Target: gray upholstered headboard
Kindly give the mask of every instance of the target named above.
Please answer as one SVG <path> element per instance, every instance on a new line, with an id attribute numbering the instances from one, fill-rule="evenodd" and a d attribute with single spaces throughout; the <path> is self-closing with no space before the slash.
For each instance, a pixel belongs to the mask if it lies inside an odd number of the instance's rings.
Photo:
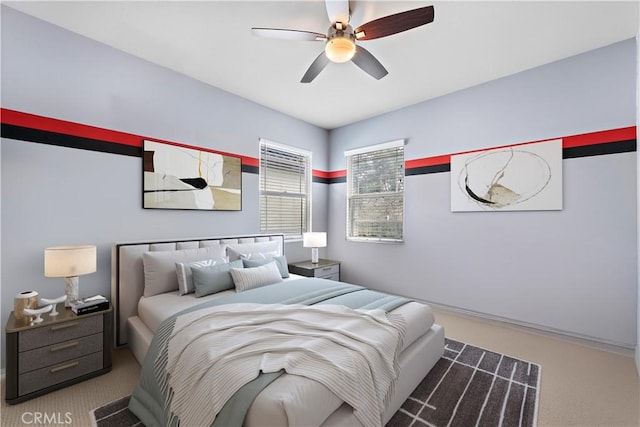
<path id="1" fill-rule="evenodd" d="M 224 244 L 230 244 L 263 242 L 276 240 L 280 242 L 280 250 L 284 255 L 284 234 L 260 234 L 254 235 L 177 239 L 171 239 L 114 243 L 112 250 L 112 265 L 111 296 L 115 313 L 114 317 L 115 343 L 116 347 L 127 344 L 127 318 L 137 315 L 138 302 L 144 291 L 143 253 L 151 251 L 168 251 L 199 248 Z"/>

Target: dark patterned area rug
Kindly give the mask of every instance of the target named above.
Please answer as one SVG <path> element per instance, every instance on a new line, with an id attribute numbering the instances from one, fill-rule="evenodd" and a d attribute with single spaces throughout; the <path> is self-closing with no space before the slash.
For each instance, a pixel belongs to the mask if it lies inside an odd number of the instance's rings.
<path id="1" fill-rule="evenodd" d="M 539 365 L 514 358 L 457 341 L 446 339 L 445 351 L 443 356 L 388 423 L 386 427 L 503 426 L 507 427 L 518 426 L 527 427 L 537 425 L 538 399 L 541 369 Z M 129 395 L 90 412 L 96 427 L 137 427 L 142 425 L 138 418 L 127 409 Z"/>
<path id="2" fill-rule="evenodd" d="M 460 342 L 446 339 L 445 351 L 443 356 L 388 423 L 386 427 L 458 426 L 462 427 L 473 426 L 535 426 L 537 422 L 538 399 L 541 369 L 539 365 Z"/>

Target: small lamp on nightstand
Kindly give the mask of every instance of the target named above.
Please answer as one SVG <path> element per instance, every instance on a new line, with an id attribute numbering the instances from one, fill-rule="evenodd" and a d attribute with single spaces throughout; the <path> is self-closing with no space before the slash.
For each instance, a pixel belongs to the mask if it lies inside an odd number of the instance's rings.
<path id="1" fill-rule="evenodd" d="M 326 232 L 308 232 L 303 234 L 303 247 L 308 247 L 312 248 L 312 257 L 311 262 L 315 264 L 319 262 L 318 248 L 327 246 L 327 237 Z"/>
<path id="2" fill-rule="evenodd" d="M 79 275 L 89 274 L 96 271 L 96 246 L 90 245 L 80 245 L 76 246 L 63 246 L 46 248 L 44 255 L 44 272 L 46 277 L 65 277 L 65 293 L 66 295 L 65 306 L 70 308 L 70 302 L 78 299 L 78 291 Z"/>

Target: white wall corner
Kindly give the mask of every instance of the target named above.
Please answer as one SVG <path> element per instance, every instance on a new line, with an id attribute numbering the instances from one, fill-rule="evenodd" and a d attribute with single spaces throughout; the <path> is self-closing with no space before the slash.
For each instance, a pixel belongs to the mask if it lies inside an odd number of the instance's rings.
<path id="1" fill-rule="evenodd" d="M 636 332 L 637 338 L 636 343 L 635 360 L 638 373 L 640 376 L 640 173 L 637 168 L 640 164 L 640 153 L 636 147 L 636 154 L 637 160 L 636 164 L 637 186 L 637 211 L 638 219 L 636 224 L 638 240 L 637 259 L 637 270 L 636 277 L 638 284 L 638 290 L 636 303 L 637 307 L 637 328 Z M 636 71 L 636 141 L 637 139 L 637 129 L 640 128 L 640 30 L 636 36 L 636 48 L 637 52 Z M 639 31 L 640 29 L 640 7 L 638 13 Z"/>

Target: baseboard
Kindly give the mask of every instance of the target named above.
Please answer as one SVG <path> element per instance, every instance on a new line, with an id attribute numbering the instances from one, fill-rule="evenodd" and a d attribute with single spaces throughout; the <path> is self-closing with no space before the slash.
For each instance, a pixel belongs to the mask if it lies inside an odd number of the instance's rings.
<path id="1" fill-rule="evenodd" d="M 640 377 L 640 344 L 639 342 L 637 348 L 636 346 L 635 355 L 635 359 L 637 370 Z"/>
<path id="2" fill-rule="evenodd" d="M 561 330 L 502 317 L 432 302 L 423 301 L 434 308 L 453 313 L 459 315 L 481 320 L 498 323 L 501 325 L 519 329 L 531 333 L 550 337 L 563 340 L 590 347 L 633 358 L 635 353 L 635 359 L 640 371 L 640 345 L 637 350 L 632 346 L 583 335 Z"/>

